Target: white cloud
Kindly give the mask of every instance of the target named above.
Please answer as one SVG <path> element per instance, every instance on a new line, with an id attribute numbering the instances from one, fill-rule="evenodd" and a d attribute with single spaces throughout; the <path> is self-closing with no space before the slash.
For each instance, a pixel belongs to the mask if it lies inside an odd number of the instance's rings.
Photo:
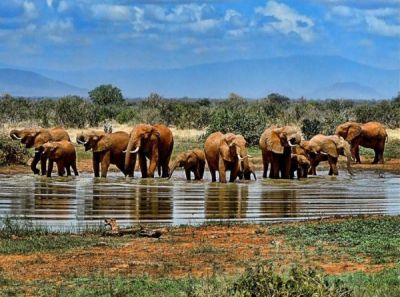
<path id="1" fill-rule="evenodd" d="M 53 1 L 54 0 L 46 0 L 48 7 L 52 7 Z"/>
<path id="2" fill-rule="evenodd" d="M 298 12 L 286 5 L 275 1 L 268 1 L 265 7 L 256 7 L 255 12 L 266 17 L 274 18 L 273 20 L 263 23 L 263 30 L 268 33 L 277 32 L 285 34 L 294 33 L 298 34 L 303 40 L 307 42 L 311 41 L 314 37 L 314 33 L 312 29 L 314 25 L 314 23 L 312 19 L 306 16 L 299 14 Z"/>
<path id="3" fill-rule="evenodd" d="M 71 19 L 67 18 L 68 19 L 61 19 L 50 21 L 44 26 L 42 30 L 46 34 L 47 38 L 53 42 L 58 43 L 62 43 L 66 42 L 67 38 L 67 34 L 73 31 L 74 31 L 74 25 Z"/>
<path id="4" fill-rule="evenodd" d="M 24 10 L 24 16 L 30 19 L 37 17 L 38 14 L 37 11 L 36 7 L 34 3 L 29 1 L 24 1 L 22 5 Z"/>
<path id="5" fill-rule="evenodd" d="M 372 9 L 360 9 L 341 5 L 339 6 L 334 6 L 328 14 L 327 17 L 328 20 L 338 22 L 339 24 L 343 23 L 347 26 L 359 27 L 363 30 L 366 26 L 367 31 L 378 35 L 392 37 L 400 36 L 400 14 L 398 9 L 390 7 L 384 7 Z"/>
<path id="6" fill-rule="evenodd" d="M 60 0 L 57 10 L 59 12 L 63 12 L 67 10 L 68 10 L 69 6 L 67 2 L 63 0 L 61 2 Z"/>
<path id="7" fill-rule="evenodd" d="M 98 19 L 113 21 L 127 21 L 132 19 L 133 15 L 133 10 L 131 7 L 122 5 L 97 4 L 92 6 L 91 9 L 93 16 L 94 17 Z"/>

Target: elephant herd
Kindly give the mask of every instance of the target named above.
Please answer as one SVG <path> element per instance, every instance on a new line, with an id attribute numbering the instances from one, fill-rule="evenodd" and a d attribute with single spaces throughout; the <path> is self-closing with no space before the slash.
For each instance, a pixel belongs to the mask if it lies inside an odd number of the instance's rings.
<path id="1" fill-rule="evenodd" d="M 217 180 L 216 173 L 218 171 L 220 183 L 227 183 L 226 171 L 230 171 L 229 181 L 233 182 L 237 179 L 250 180 L 252 175 L 256 178 L 254 167 L 247 149 L 248 143 L 242 135 L 227 133 L 216 132 L 209 135 L 204 144 L 204 150 L 196 148 L 179 154 L 169 167 L 174 144 L 174 140 L 171 130 L 164 125 L 137 124 L 129 134 L 121 131 L 111 133 L 107 131 L 90 131 L 79 134 L 76 139 L 77 143 L 84 146 L 85 151 L 92 150 L 93 169 L 95 177 L 106 177 L 110 164 L 115 164 L 125 176 L 133 177 L 137 157 L 139 161 L 139 167 L 143 178 L 152 178 L 157 170 L 159 177 L 170 178 L 177 167 L 183 167 L 187 180 L 191 180 L 191 172 L 197 181 L 203 178 L 206 161 L 208 165 L 213 183 Z M 361 163 L 359 153 L 359 146 L 373 149 L 375 153 L 374 163 L 383 163 L 384 148 L 388 138 L 384 126 L 377 122 L 369 122 L 364 124 L 353 122 L 347 122 L 336 127 L 336 135 L 326 135 L 318 134 L 308 140 L 303 140 L 301 131 L 298 127 L 290 126 L 273 126 L 266 129 L 260 137 L 259 146 L 262 152 L 263 172 L 263 178 L 281 178 L 285 179 L 294 178 L 295 171 L 298 178 L 305 178 L 309 174 L 315 175 L 318 164 L 322 161 L 329 161 L 329 175 L 338 175 L 337 161 L 340 155 L 347 157 L 347 170 L 353 175 L 350 166 L 351 160 Z M 77 176 L 76 151 L 67 132 L 63 128 L 41 129 L 28 128 L 20 130 L 13 130 L 9 133 L 12 139 L 18 140 L 28 148 L 35 148 L 35 155 L 30 167 L 35 174 L 51 176 L 54 162 L 56 162 L 59 175 L 71 175 L 71 168 Z M 41 166 L 40 172 L 36 167 L 40 160 Z"/>

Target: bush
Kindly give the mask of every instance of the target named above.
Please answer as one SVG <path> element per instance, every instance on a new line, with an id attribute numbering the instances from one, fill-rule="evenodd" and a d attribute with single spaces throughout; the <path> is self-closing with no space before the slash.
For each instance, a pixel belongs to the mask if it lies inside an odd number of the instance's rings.
<path id="1" fill-rule="evenodd" d="M 292 266 L 289 270 L 282 273 L 277 273 L 275 268 L 272 264 L 265 266 L 259 266 L 253 269 L 249 269 L 235 282 L 230 290 L 231 296 L 247 296 L 251 297 L 262 296 L 302 296 L 307 297 L 320 296 L 324 296 L 328 297 L 332 296 L 351 296 L 351 290 L 345 286 L 341 280 L 329 281 L 325 275 L 319 273 L 313 269 L 304 270 L 298 266 Z"/>
<path id="2" fill-rule="evenodd" d="M 4 134 L 0 134 L 0 165 L 22 164 L 26 164 L 31 156 L 29 151 L 22 146 L 19 142 L 12 140 L 9 136 Z"/>

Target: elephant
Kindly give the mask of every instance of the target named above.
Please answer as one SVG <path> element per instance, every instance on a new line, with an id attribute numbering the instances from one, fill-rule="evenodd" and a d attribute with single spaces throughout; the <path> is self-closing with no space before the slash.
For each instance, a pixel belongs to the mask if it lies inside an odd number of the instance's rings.
<path id="1" fill-rule="evenodd" d="M 384 159 L 383 155 L 386 141 L 387 141 L 388 137 L 385 127 L 381 123 L 377 122 L 368 122 L 363 124 L 355 122 L 347 122 L 340 125 L 336 128 L 336 135 L 343 137 L 347 141 L 351 144 L 351 148 L 352 156 L 356 161 L 357 163 L 361 163 L 360 159 L 359 150 L 359 146 L 373 149 L 375 153 L 373 164 L 384 163 Z"/>
<path id="2" fill-rule="evenodd" d="M 10 131 L 10 137 L 15 140 L 19 140 L 23 144 L 25 144 L 26 148 L 35 148 L 35 153 L 34 158 L 31 164 L 31 168 L 34 174 L 39 174 L 40 172 L 36 167 L 37 163 L 41 160 L 41 174 L 46 176 L 46 168 L 47 156 L 42 155 L 43 149 L 42 145 L 50 141 L 70 141 L 70 138 L 67 132 L 62 128 L 42 129 L 30 128 L 26 128 L 21 130 L 15 129 Z"/>
<path id="3" fill-rule="evenodd" d="M 79 176 L 76 164 L 76 153 L 75 148 L 70 141 L 63 140 L 58 142 L 48 142 L 43 145 L 43 155 L 47 157 L 49 160 L 47 173 L 47 177 L 51 177 L 53 167 L 53 163 L 56 162 L 59 176 L 63 176 L 65 168 L 67 172 L 67 176 L 71 176 L 71 166 L 73 170 L 75 175 L 75 176 Z"/>
<path id="4" fill-rule="evenodd" d="M 299 154 L 292 154 L 291 157 L 291 167 L 290 178 L 294 178 L 294 172 L 297 172 L 297 177 L 298 179 L 303 178 L 307 178 L 309 170 L 311 166 L 311 164 L 307 157 L 303 155 Z"/>
<path id="5" fill-rule="evenodd" d="M 266 129 L 262 134 L 259 141 L 259 145 L 262 152 L 263 166 L 263 178 L 266 178 L 269 165 L 271 162 L 270 178 L 280 178 L 288 179 L 290 178 L 291 160 L 292 148 L 301 143 L 302 135 L 300 129 L 293 126 L 287 126 L 281 127 L 273 126 Z"/>
<path id="6" fill-rule="evenodd" d="M 170 129 L 164 125 L 160 124 L 155 125 L 143 124 L 137 124 L 130 133 L 128 145 L 126 149 L 125 162 L 125 171 L 131 171 L 131 166 L 136 162 L 136 154 L 138 154 L 142 178 L 146 178 L 148 177 L 153 178 L 156 167 L 158 170 L 158 174 L 162 177 L 169 177 L 169 163 L 173 149 L 174 141 L 172 133 Z M 151 161 L 147 169 L 146 157 Z"/>
<path id="7" fill-rule="evenodd" d="M 95 177 L 99 177 L 100 166 L 101 168 L 101 177 L 106 177 L 110 164 L 115 164 L 123 174 L 133 177 L 133 172 L 135 165 L 134 160 L 130 161 L 128 170 L 125 170 L 125 155 L 124 151 L 128 145 L 129 137 L 128 133 L 120 131 L 112 133 L 106 133 L 102 131 L 89 131 L 89 132 L 81 134 L 77 136 L 77 143 L 84 145 L 86 151 L 92 149 L 93 153 L 92 157 L 94 173 Z"/>
<path id="8" fill-rule="evenodd" d="M 252 163 L 250 159 L 249 160 L 249 170 L 247 171 L 240 171 L 238 176 L 239 178 L 239 180 L 251 180 L 251 175 L 253 175 L 254 179 L 257 180 L 257 178 L 255 172 L 255 167 L 253 163 Z"/>
<path id="9" fill-rule="evenodd" d="M 213 182 L 216 182 L 216 171 L 219 171 L 219 182 L 226 183 L 226 171 L 230 170 L 231 172 L 229 181 L 233 183 L 242 171 L 244 178 L 248 177 L 250 180 L 250 175 L 252 171 L 249 164 L 249 156 L 247 152 L 247 143 L 243 136 L 230 133 L 224 134 L 220 132 L 216 132 L 209 135 L 204 144 L 206 158 Z"/>
<path id="10" fill-rule="evenodd" d="M 311 174 L 315 174 L 316 170 L 315 168 L 319 163 L 321 161 L 327 160 L 330 166 L 329 175 L 338 175 L 337 162 L 339 155 L 344 155 L 347 159 L 347 169 L 350 175 L 354 175 L 351 170 L 350 164 L 351 160 L 351 153 L 350 144 L 345 140 L 341 137 L 336 135 L 332 135 L 326 136 L 327 135 L 318 134 L 313 137 L 307 141 L 302 141 L 300 145 L 307 153 L 310 157 L 311 167 Z"/>
<path id="11" fill-rule="evenodd" d="M 185 171 L 186 177 L 187 180 L 191 180 L 191 172 L 193 172 L 195 180 L 199 180 L 203 179 L 205 164 L 205 155 L 203 151 L 199 149 L 193 149 L 179 154 L 176 158 L 170 170 L 169 174 L 169 178 L 171 178 L 172 174 L 177 167 L 183 167 Z"/>

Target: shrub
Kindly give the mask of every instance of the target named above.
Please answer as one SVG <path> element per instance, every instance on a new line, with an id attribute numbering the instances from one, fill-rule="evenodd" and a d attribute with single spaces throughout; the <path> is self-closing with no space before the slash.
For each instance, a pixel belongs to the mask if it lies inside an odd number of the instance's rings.
<path id="1" fill-rule="evenodd" d="M 4 134 L 0 134 L 0 165 L 22 164 L 26 164 L 31 156 L 28 150 L 23 147 L 20 143 L 12 140 L 9 136 Z"/>
<path id="2" fill-rule="evenodd" d="M 288 270 L 282 273 L 276 272 L 276 268 L 272 264 L 265 266 L 259 266 L 253 269 L 248 269 L 233 285 L 230 290 L 232 296 L 302 296 L 306 297 L 319 296 L 324 296 L 328 297 L 332 296 L 351 296 L 351 290 L 344 286 L 343 282 L 339 280 L 329 281 L 325 275 L 319 273 L 313 269 L 304 270 L 298 266 L 293 266 Z"/>

